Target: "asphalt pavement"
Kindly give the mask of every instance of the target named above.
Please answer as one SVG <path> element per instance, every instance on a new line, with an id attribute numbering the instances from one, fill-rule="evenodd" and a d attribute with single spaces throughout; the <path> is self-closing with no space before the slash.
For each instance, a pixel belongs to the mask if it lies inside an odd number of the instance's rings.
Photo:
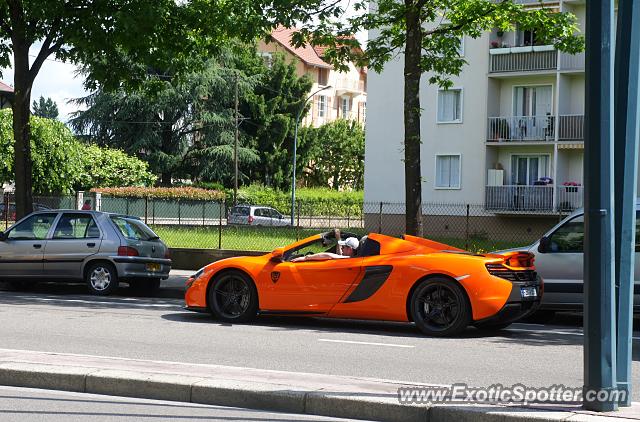
<path id="1" fill-rule="evenodd" d="M 30 291 L 11 291 L 5 286 L 0 286 L 0 335 L 3 349 L 41 351 L 175 362 L 182 362 L 332 375 L 364 377 L 405 382 L 439 384 L 466 383 L 473 386 L 486 386 L 493 383 L 508 385 L 523 383 L 529 386 L 548 386 L 556 383 L 577 387 L 583 384 L 582 332 L 579 315 L 568 315 L 549 325 L 515 324 L 508 329 L 489 334 L 470 328 L 459 338 L 426 338 L 411 324 L 305 318 L 261 317 L 248 326 L 219 323 L 208 315 L 191 313 L 182 309 L 181 292 L 188 272 L 181 272 L 165 284 L 157 297 L 129 297 L 127 287 L 122 287 L 116 296 L 98 297 L 87 295 L 84 285 L 41 284 Z M 636 387 L 640 378 L 640 353 L 636 350 L 633 357 L 633 380 Z M 637 348 L 640 332 L 635 332 L 634 344 Z M 640 399 L 637 387 L 633 399 Z"/>
<path id="2" fill-rule="evenodd" d="M 94 422 L 112 422 L 138 420 L 151 421 L 230 421 L 266 422 L 305 421 L 324 421 L 328 422 L 351 421 L 347 419 L 339 419 L 288 413 L 269 412 L 236 408 L 144 399 L 127 398 L 111 396 L 13 387 L 0 387 L 0 422 L 20 421 L 25 422 Z"/>

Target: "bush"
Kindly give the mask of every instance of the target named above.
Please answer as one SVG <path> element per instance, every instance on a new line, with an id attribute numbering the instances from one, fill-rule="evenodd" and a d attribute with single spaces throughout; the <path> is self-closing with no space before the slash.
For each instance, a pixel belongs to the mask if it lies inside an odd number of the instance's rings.
<path id="1" fill-rule="evenodd" d="M 122 151 L 85 144 L 79 141 L 64 124 L 58 121 L 32 116 L 30 121 L 31 127 L 31 135 L 33 190 L 39 194 L 62 194 L 85 189 L 98 185 L 107 186 L 152 184 L 156 178 L 147 170 L 147 164 L 136 158 L 127 155 Z M 14 177 L 13 164 L 14 148 L 11 110 L 0 110 L 0 182 L 12 181 Z"/>
<path id="2" fill-rule="evenodd" d="M 300 204 L 301 208 L 300 213 L 306 216 L 310 215 L 323 216 L 343 216 L 360 217 L 362 213 L 363 197 L 363 191 L 340 192 L 326 188 L 301 188 L 296 190 L 296 199 Z M 286 214 L 291 212 L 291 192 L 279 191 L 272 188 L 258 185 L 252 185 L 240 189 L 238 193 L 238 202 L 247 204 L 271 206 Z"/>
<path id="3" fill-rule="evenodd" d="M 225 196 L 224 192 L 191 187 L 180 187 L 170 188 L 156 187 L 152 188 L 136 187 L 117 187 L 115 188 L 95 188 L 90 190 L 93 192 L 100 192 L 106 196 L 116 197 L 137 198 L 170 199 L 199 200 L 224 200 Z"/>

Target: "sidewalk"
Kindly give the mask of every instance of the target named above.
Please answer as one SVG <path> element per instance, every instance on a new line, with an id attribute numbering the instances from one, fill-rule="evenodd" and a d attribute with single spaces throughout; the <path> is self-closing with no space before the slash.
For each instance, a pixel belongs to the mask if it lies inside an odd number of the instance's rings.
<path id="1" fill-rule="evenodd" d="M 598 414 L 584 411 L 577 407 L 545 407 L 529 408 L 488 405 L 403 405 L 397 401 L 397 388 L 408 385 L 395 381 L 254 369 L 225 366 L 139 360 L 119 358 L 0 349 L 0 385 L 49 389 L 186 402 L 337 417 L 393 421 L 608 421 L 640 420 L 640 404 L 616 413 Z"/>

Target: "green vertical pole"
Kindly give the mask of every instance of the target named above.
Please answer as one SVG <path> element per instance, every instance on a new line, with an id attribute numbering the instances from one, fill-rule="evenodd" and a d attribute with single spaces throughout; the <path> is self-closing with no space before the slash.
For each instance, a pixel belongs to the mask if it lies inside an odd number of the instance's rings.
<path id="1" fill-rule="evenodd" d="M 616 389 L 616 356 L 615 351 L 616 339 L 614 319 L 614 246 L 613 237 L 614 227 L 613 204 L 613 108 L 612 54 L 613 0 L 587 1 L 586 4 L 585 141 L 585 201 L 584 278 L 584 392 L 610 392 Z M 587 410 L 600 411 L 617 410 L 617 401 L 610 396 L 602 401 L 592 394 L 585 394 L 583 405 Z"/>
<path id="2" fill-rule="evenodd" d="M 640 75 L 640 2 L 632 0 L 619 0 L 616 40 L 615 73 L 615 110 L 614 171 L 616 188 L 614 193 L 615 209 L 615 255 L 616 269 L 615 276 L 617 312 L 617 333 L 616 376 L 617 386 L 624 394 L 620 396 L 619 406 L 631 406 L 631 365 L 632 353 L 633 305 L 636 213 L 635 208 L 637 187 L 638 141 L 640 134 L 639 126 L 640 118 L 638 104 L 639 97 L 638 82 Z"/>

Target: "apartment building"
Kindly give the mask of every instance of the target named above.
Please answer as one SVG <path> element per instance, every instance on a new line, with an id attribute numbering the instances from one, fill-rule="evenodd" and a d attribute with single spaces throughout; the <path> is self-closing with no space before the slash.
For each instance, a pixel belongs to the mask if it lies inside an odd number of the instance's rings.
<path id="1" fill-rule="evenodd" d="M 14 94 L 14 91 L 12 87 L 0 81 L 0 109 L 7 108 L 12 108 L 12 102 Z"/>
<path id="2" fill-rule="evenodd" d="M 509 219 L 526 216 L 529 221 L 538 221 L 540 227 L 547 226 L 550 219 L 558 219 L 558 213 L 570 211 L 583 205 L 584 117 L 585 63 L 584 54 L 570 55 L 557 51 L 552 45 L 540 45 L 534 32 L 519 30 L 509 32 L 491 31 L 476 39 L 466 37 L 462 41 L 461 53 L 468 62 L 459 76 L 453 78 L 453 87 L 446 91 L 428 84 L 428 74 L 422 78 L 421 101 L 423 112 L 421 119 L 422 143 L 421 153 L 424 203 L 482 204 L 482 217 L 499 217 L 506 225 Z M 382 73 L 369 75 L 370 98 L 366 131 L 365 174 L 365 202 L 404 202 L 403 137 L 403 61 L 398 59 L 387 66 Z M 543 0 L 544 6 L 575 13 L 581 29 L 585 24 L 585 0 Z M 540 0 L 516 0 L 522 4 L 539 7 Z"/>
<path id="3" fill-rule="evenodd" d="M 349 65 L 349 70 L 345 72 L 339 72 L 323 59 L 324 48 L 317 46 L 293 47 L 291 41 L 292 34 L 297 30 L 279 27 L 272 31 L 271 36 L 266 40 L 259 43 L 258 50 L 268 64 L 273 54 L 282 54 L 287 62 L 295 63 L 298 76 L 308 75 L 313 82 L 312 93 L 325 88 L 311 99 L 311 107 L 308 113 L 303 119 L 302 124 L 316 127 L 340 118 L 354 120 L 364 124 L 366 118 L 367 84 L 367 68 L 359 68 L 352 64 Z"/>

